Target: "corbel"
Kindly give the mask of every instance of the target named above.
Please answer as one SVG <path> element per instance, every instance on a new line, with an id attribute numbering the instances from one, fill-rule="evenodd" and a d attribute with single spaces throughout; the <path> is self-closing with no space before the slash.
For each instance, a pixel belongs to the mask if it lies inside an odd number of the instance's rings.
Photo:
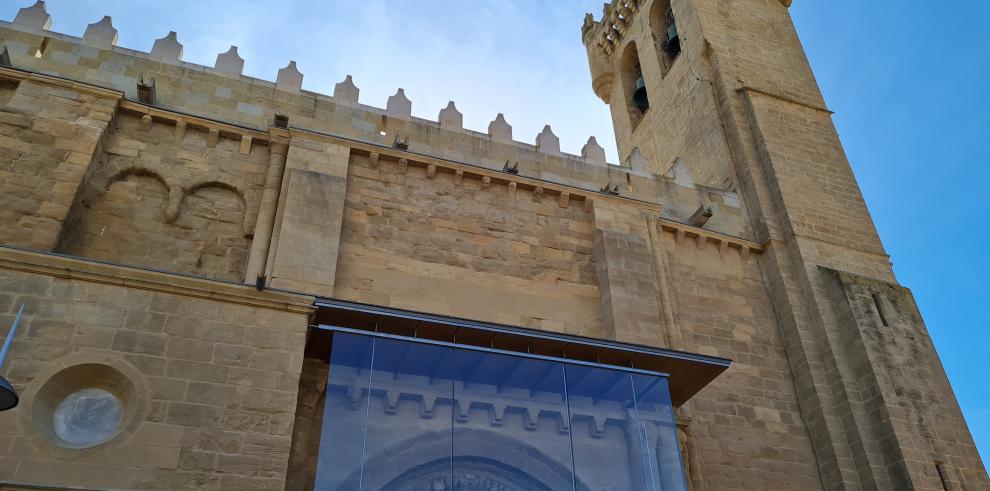
<path id="1" fill-rule="evenodd" d="M 184 138 L 187 128 L 187 122 L 183 120 L 178 120 L 175 125 L 174 138 L 175 142 L 182 142 Z"/>
<path id="2" fill-rule="evenodd" d="M 219 129 L 215 128 L 209 128 L 208 133 L 207 142 L 208 146 L 212 148 L 216 146 L 219 140 Z"/>
<path id="3" fill-rule="evenodd" d="M 421 398 L 420 411 L 420 417 L 423 419 L 429 419 L 433 417 L 434 413 L 435 405 L 437 400 L 437 396 L 431 396 L 425 395 Z"/>
<path id="4" fill-rule="evenodd" d="M 499 427 L 503 425 L 504 421 L 505 404 L 492 403 L 489 410 L 490 420 L 490 425 L 495 427 Z"/>
<path id="5" fill-rule="evenodd" d="M 533 193 L 533 201 L 538 203 L 541 202 L 544 194 L 544 191 L 542 187 L 535 187 Z"/>
<path id="6" fill-rule="evenodd" d="M 244 154 L 245 155 L 250 154 L 252 143 L 252 137 L 247 135 L 242 135 L 239 150 L 240 154 Z"/>
<path id="7" fill-rule="evenodd" d="M 179 210 L 184 193 L 183 189 L 179 186 L 172 185 L 169 189 L 169 194 L 165 218 L 167 224 L 174 224 L 177 219 L 179 212 Z"/>
<path id="8" fill-rule="evenodd" d="M 385 391 L 385 406 L 384 410 L 385 414 L 391 414 L 389 415 L 397 414 L 398 410 L 398 405 L 400 393 L 397 391 Z"/>

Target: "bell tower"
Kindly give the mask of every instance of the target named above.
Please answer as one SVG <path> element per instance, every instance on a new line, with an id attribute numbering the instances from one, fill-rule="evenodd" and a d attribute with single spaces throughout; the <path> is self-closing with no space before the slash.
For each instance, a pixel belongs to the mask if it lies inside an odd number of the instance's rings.
<path id="1" fill-rule="evenodd" d="M 613 0 L 598 21 L 589 13 L 581 26 L 595 93 L 610 107 L 621 161 L 643 155 L 656 175 L 686 168 L 697 184 L 738 193 L 746 220 L 747 239 L 763 244 L 766 252 L 756 260 L 772 304 L 776 325 L 790 369 L 804 427 L 808 432 L 824 489 L 956 489 L 988 485 L 986 472 L 910 291 L 898 283 L 856 181 L 789 14 L 790 0 Z M 690 339 L 690 321 L 676 320 Z M 674 262 L 679 249 L 666 252 Z"/>
<path id="2" fill-rule="evenodd" d="M 626 162 L 636 149 L 651 163 L 654 172 L 665 174 L 679 158 L 688 165 L 697 183 L 727 189 L 732 186 L 727 162 L 729 157 L 725 141 L 719 133 L 701 134 L 696 130 L 707 125 L 709 131 L 718 127 L 712 117 L 716 112 L 710 85 L 706 82 L 704 60 L 707 42 L 703 40 L 699 23 L 692 4 L 675 0 L 619 0 L 605 6 L 602 19 L 596 22 L 591 14 L 587 15 L 581 31 L 588 54 L 594 92 L 610 107 L 621 161 Z"/>

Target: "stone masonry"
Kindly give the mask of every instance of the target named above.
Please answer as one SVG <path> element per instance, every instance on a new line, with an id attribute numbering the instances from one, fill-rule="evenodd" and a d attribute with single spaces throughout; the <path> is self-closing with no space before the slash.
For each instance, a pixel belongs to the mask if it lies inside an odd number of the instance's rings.
<path id="1" fill-rule="evenodd" d="M 614 0 L 598 20 L 589 13 L 580 32 L 588 53 L 594 90 L 611 108 L 622 164 L 607 164 L 594 137 L 576 155 L 564 152 L 549 125 L 528 144 L 514 141 L 509 117 L 498 114 L 484 133 L 466 129 L 453 101 L 433 121 L 416 118 L 402 88 L 381 107 L 365 105 L 350 75 L 327 95 L 301 90 L 304 68 L 291 62 L 269 81 L 245 77 L 236 47 L 219 55 L 213 68 L 186 63 L 175 32 L 162 36 L 149 54 L 116 46 L 116 30 L 109 16 L 91 24 L 82 38 L 52 32 L 43 0 L 24 7 L 12 22 L 0 23 L 0 183 L 0 335 L 23 304 L 26 315 L 3 374 L 23 396 L 17 409 L 0 414 L 0 489 L 304 489 L 314 470 L 327 361 L 306 353 L 319 298 L 338 299 L 730 358 L 733 366 L 677 410 L 682 454 L 690 489 L 891 489 L 990 490 L 990 482 L 911 294 L 895 278 L 787 12 L 788 0 Z M 123 406 L 122 431 L 106 442 L 86 449 L 58 445 L 47 422 L 60 390 L 87 376 L 118 392 Z M 632 96 L 641 89 L 650 96 L 645 110 Z M 669 33 L 680 36 L 676 54 Z"/>

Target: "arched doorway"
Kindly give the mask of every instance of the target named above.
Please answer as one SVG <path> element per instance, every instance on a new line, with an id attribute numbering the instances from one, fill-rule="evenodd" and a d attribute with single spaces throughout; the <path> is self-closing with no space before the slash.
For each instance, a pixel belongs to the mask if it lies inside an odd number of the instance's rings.
<path id="1" fill-rule="evenodd" d="M 459 428 L 453 431 L 432 432 L 407 439 L 368 458 L 364 464 L 363 477 L 357 472 L 350 476 L 341 488 L 368 491 L 570 491 L 574 489 L 573 476 L 569 462 L 560 462 L 521 440 L 487 430 Z M 450 458 L 452 434 L 456 436 L 455 456 Z M 588 487 L 579 482 L 575 488 L 579 491 L 589 491 Z M 315 489 L 321 489 L 318 482 Z"/>

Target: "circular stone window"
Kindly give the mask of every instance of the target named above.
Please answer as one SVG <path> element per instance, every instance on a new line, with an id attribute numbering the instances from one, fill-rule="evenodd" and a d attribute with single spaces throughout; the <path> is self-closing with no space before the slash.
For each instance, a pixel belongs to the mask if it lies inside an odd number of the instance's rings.
<path id="1" fill-rule="evenodd" d="M 87 363 L 68 367 L 56 373 L 41 385 L 30 408 L 30 417 L 36 429 L 59 447 L 70 449 L 84 449 L 98 446 L 115 438 L 133 415 L 136 395 L 135 384 L 120 371 L 112 366 L 95 363 Z"/>

